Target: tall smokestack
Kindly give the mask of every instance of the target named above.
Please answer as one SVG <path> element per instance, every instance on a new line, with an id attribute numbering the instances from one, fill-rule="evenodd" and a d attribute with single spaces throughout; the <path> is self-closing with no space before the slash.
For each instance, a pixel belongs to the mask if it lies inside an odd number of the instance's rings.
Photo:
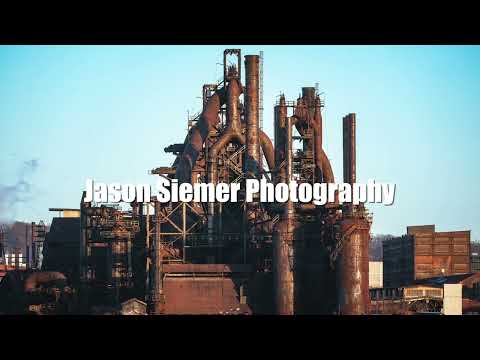
<path id="1" fill-rule="evenodd" d="M 275 106 L 274 111 L 274 125 L 275 157 L 274 155 L 275 163 L 275 167 L 278 171 L 278 173 L 273 175 L 274 181 L 276 183 L 281 182 L 285 182 L 286 178 L 285 167 L 280 166 L 286 157 L 286 153 L 285 148 L 286 148 L 285 127 L 285 123 L 287 115 L 287 108 L 285 99 L 284 94 L 280 96 L 279 104 Z"/>
<path id="2" fill-rule="evenodd" d="M 343 118 L 343 170 L 344 182 L 352 184 L 356 182 L 356 138 L 355 134 L 356 130 L 356 114 L 352 113 Z"/>
<path id="3" fill-rule="evenodd" d="M 344 205 L 344 215 L 341 225 L 341 232 L 344 244 L 340 255 L 337 260 L 338 309 L 341 314 L 350 315 L 367 314 L 369 310 L 369 286 L 368 282 L 369 262 L 369 233 L 370 225 L 361 212 L 358 212 L 359 207 L 355 207 L 351 203 Z M 356 181 L 356 115 L 352 113 L 343 118 L 343 170 L 344 182 L 353 185 Z"/>
<path id="4" fill-rule="evenodd" d="M 274 291 L 276 314 L 281 315 L 291 315 L 295 314 L 295 297 L 296 289 L 294 269 L 295 257 L 295 230 L 297 225 L 295 217 L 295 211 L 293 202 L 289 199 L 285 204 L 279 220 L 275 228 L 273 242 L 273 267 Z M 285 181 L 288 185 L 293 179 L 292 126 L 292 116 L 285 119 L 284 131 L 286 140 L 284 143 L 286 156 L 286 170 L 284 173 Z"/>
<path id="5" fill-rule="evenodd" d="M 261 169 L 259 169 L 260 157 L 259 124 L 259 55 L 245 55 L 245 62 L 246 83 L 245 102 L 246 133 L 247 163 L 246 161 L 247 172 L 256 177 Z"/>

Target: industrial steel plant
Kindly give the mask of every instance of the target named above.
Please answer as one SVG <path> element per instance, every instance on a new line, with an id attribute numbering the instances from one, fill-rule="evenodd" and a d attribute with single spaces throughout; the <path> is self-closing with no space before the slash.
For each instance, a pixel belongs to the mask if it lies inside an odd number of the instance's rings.
<path id="1" fill-rule="evenodd" d="M 173 155 L 171 164 L 152 164 L 152 176 L 185 183 L 239 184 L 238 201 L 190 202 L 175 201 L 163 202 L 152 196 L 149 203 L 131 202 L 128 209 L 110 204 L 97 204 L 79 193 L 80 209 L 51 209 L 65 214 L 53 221 L 44 239 L 42 264 L 30 263 L 28 269 L 16 275 L 6 276 L 0 284 L 0 292 L 10 294 L 1 300 L 3 312 L 99 314 L 132 313 L 159 315 L 186 314 L 232 315 L 237 314 L 276 314 L 281 315 L 320 314 L 362 315 L 373 313 L 369 286 L 369 247 L 372 218 L 364 204 L 342 203 L 337 200 L 320 205 L 313 202 L 264 202 L 255 194 L 252 201 L 246 201 L 245 183 L 249 179 L 259 179 L 275 185 L 281 183 L 334 183 L 340 181 L 354 185 L 357 170 L 356 139 L 357 120 L 355 112 L 347 114 L 341 119 L 343 134 L 343 150 L 343 174 L 334 174 L 322 142 L 330 134 L 324 134 L 322 120 L 324 104 L 316 87 L 298 83 L 301 94 L 296 100 L 280 95 L 274 107 L 274 119 L 263 119 L 263 55 L 243 55 L 240 49 L 226 49 L 223 54 L 223 79 L 217 83 L 202 85 L 203 107 L 199 113 L 188 118 L 188 134 L 178 134 L 180 143 L 165 144 L 165 152 Z M 263 121 L 273 121 L 274 135 L 263 131 Z M 460 269 L 462 273 L 471 271 L 467 266 Z"/>
<path id="2" fill-rule="evenodd" d="M 160 203 L 152 198 L 153 211 L 148 207 L 133 203 L 131 212 L 126 213 L 111 207 L 97 207 L 81 201 L 80 291 L 87 307 L 93 301 L 105 302 L 108 297 L 119 303 L 133 297 L 146 301 L 150 314 L 219 314 L 226 313 L 259 314 L 367 314 L 369 305 L 368 270 L 368 247 L 371 218 L 363 206 L 331 204 L 320 206 L 310 203 L 264 203 L 257 200 L 245 202 L 245 179 L 265 179 L 272 183 L 335 183 L 330 162 L 322 146 L 322 102 L 315 87 L 302 87 L 302 96 L 292 102 L 281 96 L 274 110 L 274 144 L 262 128 L 262 58 L 258 55 L 242 55 L 240 49 L 226 49 L 224 53 L 224 76 L 220 83 L 203 85 L 203 110 L 188 120 L 188 134 L 183 142 L 166 146 L 165 151 L 176 155 L 172 165 L 155 168 L 150 173 L 185 183 L 240 183 L 239 202 L 178 202 Z M 343 120 L 344 182 L 354 184 L 356 176 L 355 114 L 347 114 Z M 294 151 L 293 141 L 301 141 L 301 149 Z"/>

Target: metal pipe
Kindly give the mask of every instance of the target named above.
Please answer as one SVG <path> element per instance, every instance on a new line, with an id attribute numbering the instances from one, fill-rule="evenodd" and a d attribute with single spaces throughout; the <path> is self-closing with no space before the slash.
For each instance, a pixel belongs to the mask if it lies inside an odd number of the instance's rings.
<path id="1" fill-rule="evenodd" d="M 246 134 L 246 154 L 244 158 L 244 171 L 247 178 L 253 178 L 258 179 L 262 170 L 261 164 L 259 117 L 259 55 L 247 55 L 245 58 L 245 76 L 246 80 L 245 93 L 245 112 Z M 257 231 L 258 201 L 246 203 L 246 220 L 244 236 L 245 245 Z M 244 261 L 246 261 L 246 257 L 244 253 Z M 245 247 L 244 252 L 247 252 Z"/>
<path id="2" fill-rule="evenodd" d="M 334 183 L 334 177 L 330 162 L 322 147 L 322 123 L 320 111 L 320 100 L 318 97 L 313 100 L 314 104 L 313 108 L 313 116 L 310 116 L 308 105 L 303 98 L 298 98 L 295 110 L 295 116 L 297 120 L 295 124 L 297 130 L 303 137 L 305 134 L 305 127 L 311 126 L 314 131 L 314 144 L 315 162 L 317 178 L 318 182 Z M 303 90 L 304 89 L 313 89 L 314 92 L 316 88 L 304 88 L 302 89 L 306 94 L 308 100 L 309 92 L 312 90 Z"/>
<path id="3" fill-rule="evenodd" d="M 286 169 L 287 183 L 290 183 L 293 179 L 293 136 L 292 125 L 294 121 L 293 117 L 287 117 L 286 122 L 286 164 L 287 168 Z M 291 203 L 290 199 L 286 204 L 287 204 Z"/>
<path id="4" fill-rule="evenodd" d="M 182 256 L 184 263 L 186 259 L 186 252 L 185 254 L 186 246 L 186 242 L 187 236 L 186 238 L 187 232 L 187 208 L 186 203 L 182 203 L 182 248 L 183 246 L 182 252 Z"/>
<path id="5" fill-rule="evenodd" d="M 266 159 L 269 170 L 271 171 L 274 169 L 275 165 L 275 151 L 272 142 L 266 133 L 261 130 L 259 130 L 260 140 L 260 144 L 264 155 Z"/>
<path id="6" fill-rule="evenodd" d="M 274 127 L 275 155 L 274 153 L 275 168 L 274 166 L 276 172 L 274 178 L 275 183 L 285 182 L 286 178 L 285 169 L 282 165 L 286 157 L 286 151 L 285 153 L 286 146 L 285 142 L 286 142 L 284 129 L 287 116 L 287 110 L 286 103 L 284 95 L 280 95 L 279 105 L 275 106 L 274 113 Z"/>
<path id="7" fill-rule="evenodd" d="M 343 118 L 343 170 L 344 182 L 352 184 L 356 182 L 356 139 L 355 135 L 356 129 L 356 114 L 352 113 Z"/>
<path id="8" fill-rule="evenodd" d="M 87 228 L 88 224 L 88 210 L 91 209 L 91 203 L 86 203 L 84 200 L 86 196 L 86 191 L 83 191 L 80 206 L 81 211 L 80 214 L 80 221 L 81 225 L 80 230 L 80 236 L 79 259 L 79 276 L 82 283 L 87 280 L 87 261 L 86 257 L 88 253 L 88 232 Z"/>
<path id="9" fill-rule="evenodd" d="M 295 312 L 295 287 L 294 274 L 295 258 L 294 239 L 296 225 L 294 203 L 289 199 L 284 206 L 284 210 L 275 228 L 273 245 L 274 283 L 276 313 L 282 315 L 293 315 Z M 292 127 L 295 120 L 293 117 L 286 117 L 284 130 L 286 142 L 285 143 L 285 179 L 288 184 L 293 180 L 293 148 Z"/>
<path id="10" fill-rule="evenodd" d="M 227 90 L 227 128 L 214 145 L 209 150 L 208 155 L 207 174 L 208 182 L 216 185 L 218 180 L 217 165 L 217 158 L 221 150 L 231 142 L 236 140 L 243 145 L 245 144 L 245 137 L 241 131 L 240 115 L 238 107 L 238 99 L 242 91 L 242 86 L 235 78 L 229 82 Z M 211 246 L 213 241 L 215 210 L 215 203 L 208 203 L 208 214 L 207 218 L 208 224 L 209 242 Z"/>
<path id="11" fill-rule="evenodd" d="M 318 139 L 320 145 L 323 149 L 323 122 L 321 114 L 321 101 L 318 95 L 315 99 L 315 104 L 313 120 L 316 125 L 317 125 L 319 130 Z"/>
<path id="12" fill-rule="evenodd" d="M 237 80 L 231 80 L 228 86 L 227 93 L 227 128 L 214 145 L 209 149 L 208 158 L 208 172 L 209 182 L 216 184 L 217 182 L 217 157 L 221 149 L 228 145 L 228 143 L 234 140 L 239 141 L 243 146 L 245 143 L 245 138 L 242 134 L 242 130 L 240 120 L 240 114 L 238 110 L 238 98 L 242 92 L 242 87 Z"/>
<path id="13" fill-rule="evenodd" d="M 179 181 L 179 183 L 187 182 L 191 182 L 191 173 L 196 163 L 198 156 L 202 149 L 205 141 L 210 131 L 216 127 L 220 121 L 218 113 L 225 100 L 225 89 L 220 87 L 210 98 L 204 108 L 197 124 L 191 128 L 185 140 L 185 145 L 184 150 L 176 165 L 176 177 Z"/>
<path id="14" fill-rule="evenodd" d="M 245 164 L 245 168 L 247 175 L 252 177 L 257 178 L 260 170 L 259 165 L 260 161 L 259 120 L 259 109 L 258 105 L 259 99 L 259 55 L 246 55 L 245 60 L 246 88 L 245 97 L 246 138 L 246 145 L 247 155 Z"/>
<path id="15" fill-rule="evenodd" d="M 153 244 L 153 267 L 152 271 L 153 275 L 152 298 L 152 308 L 153 314 L 159 315 L 163 312 L 163 286 L 162 257 L 161 246 L 162 248 L 161 239 L 161 207 L 158 201 L 155 204 L 155 234 Z"/>
<path id="16" fill-rule="evenodd" d="M 343 174 L 344 182 L 353 185 L 356 181 L 356 141 L 355 136 L 356 126 L 356 118 L 355 114 L 349 114 L 343 118 Z M 352 215 L 354 210 L 352 204 L 344 204 L 343 209 L 348 215 Z"/>
<path id="17" fill-rule="evenodd" d="M 342 241 L 344 242 L 342 250 L 338 258 L 337 272 L 338 290 L 338 306 L 341 314 L 367 314 L 369 306 L 369 290 L 368 286 L 369 260 L 369 236 L 370 224 L 367 219 L 357 212 L 352 204 L 346 204 L 343 208 L 343 218 L 341 225 Z M 355 114 L 349 114 L 343 118 L 343 172 L 344 182 L 353 185 L 356 181 L 356 118 Z"/>
<path id="18" fill-rule="evenodd" d="M 317 145 L 315 149 L 316 151 L 316 165 L 318 169 L 318 166 L 321 170 L 322 176 L 322 181 L 325 183 L 333 183 L 335 182 L 334 177 L 333 170 L 332 170 L 330 161 L 327 156 L 323 149 L 321 148 Z M 315 131 L 315 134 L 318 134 L 318 131 Z M 316 136 L 317 140 L 318 136 Z"/>

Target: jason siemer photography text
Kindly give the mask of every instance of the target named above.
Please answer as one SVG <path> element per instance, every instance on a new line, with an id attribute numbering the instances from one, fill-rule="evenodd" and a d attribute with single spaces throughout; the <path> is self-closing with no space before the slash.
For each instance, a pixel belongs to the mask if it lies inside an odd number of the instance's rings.
<path id="1" fill-rule="evenodd" d="M 276 202 L 283 203 L 287 201 L 308 203 L 312 202 L 316 205 L 322 205 L 335 202 L 335 193 L 338 192 L 338 203 L 352 203 L 356 205 L 360 203 L 382 203 L 386 205 L 394 204 L 395 184 L 391 183 L 378 183 L 371 179 L 365 183 L 356 183 L 352 185 L 348 183 L 298 183 L 294 181 L 276 184 L 270 183 L 265 180 L 247 179 L 245 183 L 245 201 Z M 128 184 L 95 182 L 91 179 L 86 179 L 86 196 L 83 202 L 108 203 L 131 202 L 135 201 L 141 203 L 151 201 L 152 193 L 160 203 L 170 202 L 237 202 L 239 198 L 240 183 L 219 183 L 215 184 L 209 183 L 185 183 L 179 184 L 175 178 L 171 180 L 160 177 L 154 189 L 148 184 Z"/>

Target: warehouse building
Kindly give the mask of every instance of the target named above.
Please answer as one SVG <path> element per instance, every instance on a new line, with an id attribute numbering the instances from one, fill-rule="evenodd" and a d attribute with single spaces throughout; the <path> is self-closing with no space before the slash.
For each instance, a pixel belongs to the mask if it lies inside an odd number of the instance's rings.
<path id="1" fill-rule="evenodd" d="M 388 288 L 400 287 L 411 283 L 416 280 L 430 278 L 438 276 L 444 276 L 471 273 L 470 254 L 470 231 L 436 232 L 435 225 L 424 225 L 407 227 L 407 234 L 390 240 L 383 243 L 383 285 Z"/>
<path id="2" fill-rule="evenodd" d="M 471 271 L 474 272 L 480 272 L 480 242 L 472 242 L 471 245 Z"/>

